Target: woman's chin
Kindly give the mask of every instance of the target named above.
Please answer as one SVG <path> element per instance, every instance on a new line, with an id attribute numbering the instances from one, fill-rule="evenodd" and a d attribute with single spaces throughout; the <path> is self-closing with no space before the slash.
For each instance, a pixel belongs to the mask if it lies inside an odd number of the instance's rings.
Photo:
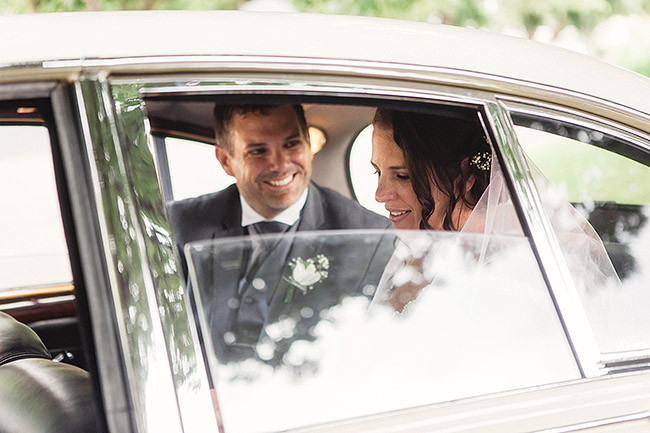
<path id="1" fill-rule="evenodd" d="M 415 221 L 415 218 L 405 218 L 397 221 L 392 219 L 393 228 L 397 230 L 415 230 L 419 229 L 419 221 Z"/>

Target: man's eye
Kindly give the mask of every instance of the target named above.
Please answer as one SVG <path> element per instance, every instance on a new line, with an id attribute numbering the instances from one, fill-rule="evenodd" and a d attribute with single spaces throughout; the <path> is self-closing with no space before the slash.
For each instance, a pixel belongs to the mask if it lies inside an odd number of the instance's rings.
<path id="1" fill-rule="evenodd" d="M 266 153 L 266 149 L 262 148 L 255 148 L 250 150 L 249 149 L 249 154 L 252 155 L 261 155 L 265 153 Z"/>
<path id="2" fill-rule="evenodd" d="M 290 148 L 298 146 L 303 142 L 299 140 L 293 140 L 285 143 L 285 147 Z"/>

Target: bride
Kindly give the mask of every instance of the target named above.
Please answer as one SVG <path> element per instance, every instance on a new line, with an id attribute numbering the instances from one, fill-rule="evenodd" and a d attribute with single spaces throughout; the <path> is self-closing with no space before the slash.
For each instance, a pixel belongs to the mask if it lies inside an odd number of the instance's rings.
<path id="1" fill-rule="evenodd" d="M 395 229 L 456 231 L 483 234 L 480 256 L 481 263 L 486 263 L 495 257 L 487 254 L 490 235 L 524 236 L 501 169 L 491 149 L 476 111 L 458 112 L 445 116 L 411 112 L 404 112 L 378 108 L 373 119 L 372 151 L 371 162 L 378 176 L 378 184 L 375 199 L 385 205 Z M 600 238 L 591 226 L 566 199 L 558 199 L 558 190 L 528 161 L 534 181 L 578 290 L 620 283 Z M 424 277 L 426 268 L 423 262 L 431 245 L 417 247 L 417 237 L 412 234 L 398 232 L 395 252 L 382 276 L 372 304 L 387 304 L 400 312 L 412 301 L 416 299 L 423 287 L 431 284 L 432 277 Z M 398 278 L 400 269 L 420 269 L 409 274 L 410 278 Z"/>

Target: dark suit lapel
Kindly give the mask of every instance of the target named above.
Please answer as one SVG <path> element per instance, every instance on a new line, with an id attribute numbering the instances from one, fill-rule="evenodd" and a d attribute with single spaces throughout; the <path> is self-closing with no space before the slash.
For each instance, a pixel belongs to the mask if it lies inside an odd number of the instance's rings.
<path id="1" fill-rule="evenodd" d="M 300 231 L 308 231 L 321 229 L 325 223 L 325 210 L 321 195 L 317 188 L 311 183 L 310 183 L 306 202 L 301 213 L 298 229 Z"/>
<path id="2" fill-rule="evenodd" d="M 241 242 L 225 245 L 220 245 L 219 249 L 214 251 L 212 291 L 213 305 L 206 313 L 212 315 L 209 319 L 214 340 L 218 344 L 223 344 L 222 337 L 224 333 L 230 331 L 237 309 L 230 306 L 237 304 L 239 283 L 247 267 L 247 260 L 251 252 L 251 243 L 246 240 Z M 223 205 L 227 210 L 221 223 L 216 222 L 212 236 L 213 239 L 247 235 L 245 229 L 241 227 L 241 203 L 236 185 L 233 185 Z"/>
<path id="3" fill-rule="evenodd" d="M 242 213 L 240 195 L 235 184 L 234 187 L 229 191 L 230 193 L 225 201 L 224 206 L 227 211 L 220 224 L 215 224 L 215 230 L 212 237 L 215 238 L 221 237 L 240 236 L 245 234 L 245 232 L 241 225 Z"/>

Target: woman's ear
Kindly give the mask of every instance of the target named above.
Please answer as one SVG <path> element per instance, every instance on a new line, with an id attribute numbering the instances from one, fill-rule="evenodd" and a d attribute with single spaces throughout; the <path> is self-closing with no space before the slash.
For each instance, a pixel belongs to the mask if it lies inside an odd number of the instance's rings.
<path id="1" fill-rule="evenodd" d="M 462 193 L 464 198 L 467 199 L 470 192 L 477 180 L 475 174 L 471 173 L 466 179 L 463 189 Z M 470 172 L 469 157 L 464 159 L 461 163 L 461 170 L 464 175 Z M 461 182 L 462 180 L 462 175 L 458 181 Z"/>
<path id="2" fill-rule="evenodd" d="M 469 195 L 471 190 L 476 182 L 476 178 L 475 174 L 472 173 L 467 179 L 465 184 L 464 193 L 464 197 L 467 199 Z"/>

